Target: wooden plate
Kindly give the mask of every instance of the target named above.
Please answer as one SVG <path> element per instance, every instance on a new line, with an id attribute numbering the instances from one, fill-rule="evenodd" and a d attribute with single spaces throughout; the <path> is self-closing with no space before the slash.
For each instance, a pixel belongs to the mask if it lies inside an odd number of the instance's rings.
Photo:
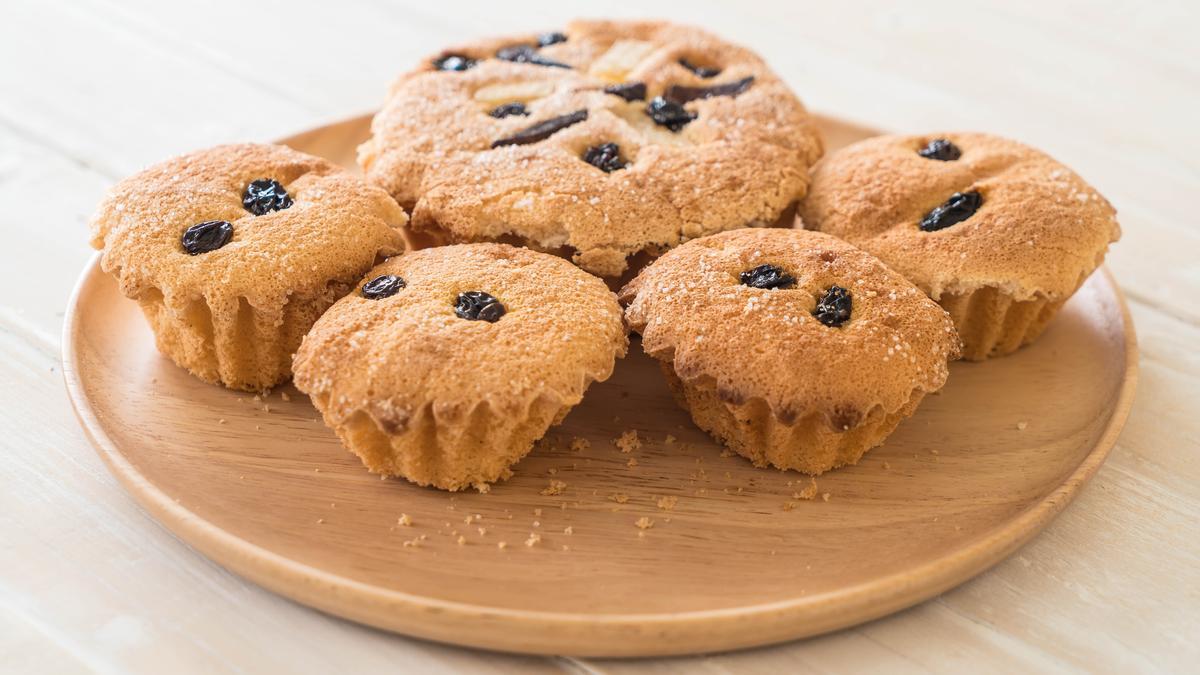
<path id="1" fill-rule="evenodd" d="M 444 642 L 511 651 L 609 656 L 681 654 L 741 648 L 821 633 L 888 614 L 952 588 L 1015 551 L 1060 511 L 1104 460 L 1129 412 L 1134 390 L 1137 354 L 1133 328 L 1120 292 L 1106 270 L 1092 276 L 1037 344 L 1005 359 L 954 365 L 948 386 L 860 464 L 819 477 L 816 499 L 797 498 L 809 481 L 797 474 L 757 469 L 711 442 L 672 401 L 656 368 L 635 344 L 610 381 L 593 387 L 582 404 L 520 465 L 514 478 L 485 494 L 449 494 L 369 475 L 320 422 L 306 398 L 288 386 L 262 400 L 198 382 L 156 353 L 146 322 L 94 260 L 78 283 L 66 317 L 63 360 L 66 384 L 82 425 L 110 469 L 157 519 L 204 554 L 250 580 L 312 607 L 374 626 Z M 366 135 L 366 117 L 292 136 L 289 144 L 351 165 L 354 145 Z M 872 132 L 831 120 L 822 121 L 831 149 Z M 627 455 L 613 446 L 615 436 L 637 429 L 642 446 Z M 590 440 L 590 449 L 575 453 L 566 446 L 576 435 Z M 549 489 L 552 479 L 565 483 L 560 495 Z"/>

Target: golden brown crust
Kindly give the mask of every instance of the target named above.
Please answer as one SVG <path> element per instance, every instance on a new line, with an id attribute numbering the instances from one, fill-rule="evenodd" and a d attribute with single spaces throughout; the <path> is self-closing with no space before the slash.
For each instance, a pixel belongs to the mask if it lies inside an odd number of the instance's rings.
<path id="1" fill-rule="evenodd" d="M 832 236 L 802 230 L 744 229 L 715 235 L 684 244 L 656 260 L 620 293 L 631 329 L 641 334 L 645 352 L 670 364 L 685 385 L 714 388 L 716 397 L 732 410 L 760 402 L 780 424 L 791 425 L 807 419 L 819 419 L 825 429 L 844 432 L 907 408 L 914 396 L 942 388 L 948 373 L 947 361 L 958 356 L 959 343 L 948 315 L 914 286 L 870 255 Z M 852 292 L 851 319 L 835 329 L 821 323 L 811 315 L 819 297 L 833 284 Z M 763 264 L 777 265 L 797 280 L 789 289 L 759 289 L 740 284 L 739 273 Z"/>
<path id="2" fill-rule="evenodd" d="M 92 246 L 103 249 L 102 268 L 115 276 L 125 295 L 138 301 L 154 329 L 159 350 L 202 379 L 240 389 L 259 390 L 273 386 L 290 375 L 290 356 L 313 321 L 381 257 L 405 250 L 401 229 L 407 219 L 399 205 L 384 191 L 361 180 L 325 160 L 280 146 L 244 144 L 222 146 L 169 159 L 126 179 L 114 186 L 91 220 Z M 256 216 L 244 209 L 242 198 L 248 182 L 265 178 L 279 180 L 294 202 L 289 208 Z M 233 225 L 232 240 L 221 248 L 194 256 L 185 252 L 180 239 L 189 227 L 208 220 L 225 220 Z"/>
<path id="3" fill-rule="evenodd" d="M 532 443 L 579 401 L 590 382 L 606 380 L 628 343 L 619 305 L 603 282 L 557 257 L 501 244 L 469 244 L 428 249 L 393 258 L 373 269 L 363 282 L 385 274 L 400 276 L 407 285 L 393 296 L 372 301 L 357 291 L 335 304 L 314 326 L 295 356 L 296 386 L 311 396 L 327 421 L 374 472 L 402 475 L 415 482 L 451 489 L 483 484 L 508 476 L 508 466 L 528 452 Z M 498 321 L 466 320 L 455 315 L 454 304 L 459 293 L 474 290 L 493 294 L 508 310 Z"/>
<path id="4" fill-rule="evenodd" d="M 801 103 L 757 55 L 696 29 L 659 22 L 577 21 L 566 27 L 567 41 L 540 49 L 539 55 L 570 65 L 570 69 L 513 63 L 489 57 L 502 47 L 534 41 L 531 35 L 492 40 L 445 51 L 481 58 L 477 66 L 463 72 L 437 72 L 430 65 L 400 78 L 372 125 L 373 137 L 360 148 L 360 161 L 369 177 L 383 185 L 403 204 L 414 206 L 413 229 L 459 241 L 514 240 L 541 250 L 572 253 L 576 264 L 603 276 L 617 276 L 626 268 L 627 258 L 643 250 L 656 254 L 685 240 L 732 228 L 772 223 L 806 192 L 809 166 L 822 154 L 821 140 Z M 645 113 L 646 101 L 629 102 L 601 90 L 608 84 L 637 80 L 648 85 L 647 100 L 662 93 L 668 85 L 713 86 L 753 76 L 753 84 L 737 97 L 718 96 L 685 104 L 700 116 L 675 133 L 653 123 Z M 491 149 L 492 142 L 547 119 L 585 109 L 589 118 L 537 143 Z M 628 168 L 606 173 L 580 160 L 587 147 L 607 142 L 617 142 Z M 532 114 L 495 119 L 486 113 L 499 104 L 515 100 L 526 103 Z M 685 57 L 699 64 L 721 66 L 721 73 L 705 80 L 677 63 Z"/>
<path id="5" fill-rule="evenodd" d="M 861 141 L 831 155 L 814 168 L 812 188 L 797 212 L 805 227 L 839 236 L 880 258 L 937 300 L 945 294 L 966 295 L 987 287 L 998 289 L 1018 302 L 1042 298 L 1052 302 L 1065 300 L 1102 261 L 1108 245 L 1119 238 L 1120 230 L 1113 207 L 1078 175 L 1043 153 L 1014 141 L 980 133 L 948 133 L 919 136 L 882 136 Z M 917 227 L 920 220 L 954 192 L 979 191 L 984 201 L 976 213 L 965 221 L 938 231 L 924 232 Z M 934 138 L 948 139 L 960 148 L 962 157 L 951 162 L 926 159 L 916 152 Z"/>

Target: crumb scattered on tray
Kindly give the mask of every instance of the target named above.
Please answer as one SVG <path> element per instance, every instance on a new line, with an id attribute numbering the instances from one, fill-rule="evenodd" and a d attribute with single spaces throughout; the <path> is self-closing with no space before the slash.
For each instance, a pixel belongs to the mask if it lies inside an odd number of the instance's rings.
<path id="1" fill-rule="evenodd" d="M 458 545 L 461 546 L 465 545 L 466 541 L 466 540 L 465 536 L 459 535 L 456 540 Z"/>
<path id="2" fill-rule="evenodd" d="M 620 493 L 615 493 L 609 496 L 609 500 L 613 501 L 617 503 L 622 504 L 628 502 L 629 498 L 626 494 Z"/>
<path id="3" fill-rule="evenodd" d="M 503 541 L 501 541 L 497 543 L 498 550 L 499 549 L 506 549 L 507 547 L 507 542 Z"/>
<path id="4" fill-rule="evenodd" d="M 656 504 L 659 509 L 667 511 L 673 510 L 678 501 L 678 496 L 664 496 L 657 499 Z"/>
<path id="5" fill-rule="evenodd" d="M 818 491 L 818 487 L 814 477 L 808 477 L 808 484 L 798 491 L 793 494 L 793 498 L 801 500 L 810 500 L 814 499 Z"/>
<path id="6" fill-rule="evenodd" d="M 620 435 L 614 442 L 617 448 L 623 453 L 629 453 L 640 448 L 642 443 L 636 430 L 627 430 Z"/>
<path id="7" fill-rule="evenodd" d="M 281 399 L 285 402 L 290 402 L 291 398 L 289 394 L 286 392 L 281 392 Z"/>
<path id="8" fill-rule="evenodd" d="M 827 502 L 830 501 L 831 495 L 829 492 L 826 492 L 821 495 L 823 501 Z"/>
<path id="9" fill-rule="evenodd" d="M 563 529 L 563 534 L 568 535 L 573 535 L 573 526 L 568 526 Z"/>
<path id="10" fill-rule="evenodd" d="M 669 445 L 676 443 L 676 437 L 668 433 L 665 437 L 664 442 Z"/>
<path id="11" fill-rule="evenodd" d="M 524 542 L 527 547 L 531 547 L 541 542 L 541 536 L 535 533 L 530 533 L 529 537 Z"/>
<path id="12" fill-rule="evenodd" d="M 1024 421 L 1021 421 L 1017 423 L 1016 427 L 1017 429 L 1022 431 L 1026 429 L 1028 425 L 1028 423 Z"/>
<path id="13" fill-rule="evenodd" d="M 644 516 L 635 521 L 635 526 L 642 530 L 651 529 L 654 525 L 654 521 L 646 516 Z"/>
<path id="14" fill-rule="evenodd" d="M 561 480 L 551 479 L 547 487 L 541 490 L 540 494 L 547 496 L 561 495 L 567 487 L 567 483 Z"/>
<path id="15" fill-rule="evenodd" d="M 638 461 L 636 458 L 630 457 L 626 463 L 626 467 L 632 468 L 638 466 Z"/>
<path id="16" fill-rule="evenodd" d="M 411 518 L 406 513 L 402 513 L 398 519 L 397 524 L 404 526 L 411 526 L 413 522 Z"/>

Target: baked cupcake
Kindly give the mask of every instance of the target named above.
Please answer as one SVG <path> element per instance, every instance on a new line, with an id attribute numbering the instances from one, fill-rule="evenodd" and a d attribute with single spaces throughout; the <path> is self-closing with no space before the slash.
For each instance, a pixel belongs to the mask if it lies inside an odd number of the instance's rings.
<path id="1" fill-rule="evenodd" d="M 357 279 L 383 257 L 404 251 L 402 231 L 407 215 L 384 190 L 368 184 L 327 161 L 280 146 L 244 144 L 222 146 L 166 160 L 116 184 L 91 220 L 92 246 L 103 250 L 102 268 L 116 278 L 123 293 L 138 302 L 155 333 L 158 350 L 202 380 L 238 389 L 260 392 L 289 378 L 292 356 L 309 327 L 337 299 L 352 289 Z"/>
<path id="2" fill-rule="evenodd" d="M 607 379 L 628 344 L 617 299 L 603 282 L 558 257 L 501 244 L 471 244 L 426 249 L 391 259 L 369 272 L 358 291 L 340 300 L 317 322 L 295 355 L 295 385 L 307 394 L 346 447 L 359 456 L 370 471 L 448 490 L 474 487 L 486 492 L 488 484 L 511 476 L 511 466 L 528 453 L 535 441 L 579 402 L 590 383 Z"/>
<path id="3" fill-rule="evenodd" d="M 359 149 L 359 161 L 369 176 L 413 212 L 413 231 L 434 241 L 505 241 L 567 256 L 586 270 L 605 277 L 619 277 L 633 255 L 653 256 L 687 239 L 729 229 L 773 224 L 783 216 L 790 223 L 793 204 L 806 194 L 809 167 L 822 153 L 822 143 L 802 103 L 756 54 L 698 29 L 661 22 L 575 21 L 562 32 L 490 39 L 447 50 L 398 80 L 372 125 L 373 137 Z"/>
<path id="4" fill-rule="evenodd" d="M 799 212 L 802 226 L 839 236 L 871 253 L 908 278 L 951 313 L 964 344 L 964 357 L 973 360 L 1008 354 L 1037 338 L 1057 311 L 1102 262 L 1109 244 L 1119 239 L 1120 231 L 1112 206 L 1074 172 L 1039 151 L 1010 140 L 975 132 L 918 136 L 883 136 L 865 140 L 838 151 L 815 167 L 813 185 Z"/>
<path id="5" fill-rule="evenodd" d="M 659 360 L 676 398 L 700 427 L 753 463 L 814 474 L 857 461 L 869 448 L 879 445 L 905 417 L 911 416 L 924 396 L 943 387 L 948 374 L 948 361 L 958 356 L 959 342 L 948 314 L 908 281 L 865 252 L 831 236 L 802 230 L 742 229 L 687 242 L 653 262 L 620 292 L 630 329 L 641 334 L 645 353 Z"/>

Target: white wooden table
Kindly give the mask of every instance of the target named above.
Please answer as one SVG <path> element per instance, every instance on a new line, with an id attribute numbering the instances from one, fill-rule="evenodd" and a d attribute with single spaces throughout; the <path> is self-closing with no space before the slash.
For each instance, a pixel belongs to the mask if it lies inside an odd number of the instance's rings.
<path id="1" fill-rule="evenodd" d="M 68 293 L 88 255 L 85 220 L 109 183 L 164 156 L 221 142 L 268 139 L 375 107 L 392 76 L 443 44 L 488 33 L 555 27 L 575 14 L 598 11 L 559 0 L 484 2 L 205 2 L 188 9 L 152 0 L 80 0 L 69 4 L 8 0 L 0 7 L 0 474 L 0 672 L 278 672 L 476 671 L 491 672 L 843 672 L 1186 671 L 1200 668 L 1200 234 L 1200 9 L 1195 1 L 953 3 L 688 1 L 659 12 L 713 29 L 760 51 L 812 108 L 892 130 L 979 129 L 1013 136 L 1041 147 L 1078 170 L 1117 205 L 1126 234 L 1108 258 L 1131 303 L 1141 342 L 1141 389 L 1125 432 L 1105 467 L 1061 517 L 1020 553 L 970 583 L 907 612 L 817 639 L 729 655 L 635 662 L 519 657 L 468 651 L 389 635 L 310 611 L 248 584 L 197 555 L 146 516 L 107 473 L 75 424 L 59 374 L 59 330 Z"/>

